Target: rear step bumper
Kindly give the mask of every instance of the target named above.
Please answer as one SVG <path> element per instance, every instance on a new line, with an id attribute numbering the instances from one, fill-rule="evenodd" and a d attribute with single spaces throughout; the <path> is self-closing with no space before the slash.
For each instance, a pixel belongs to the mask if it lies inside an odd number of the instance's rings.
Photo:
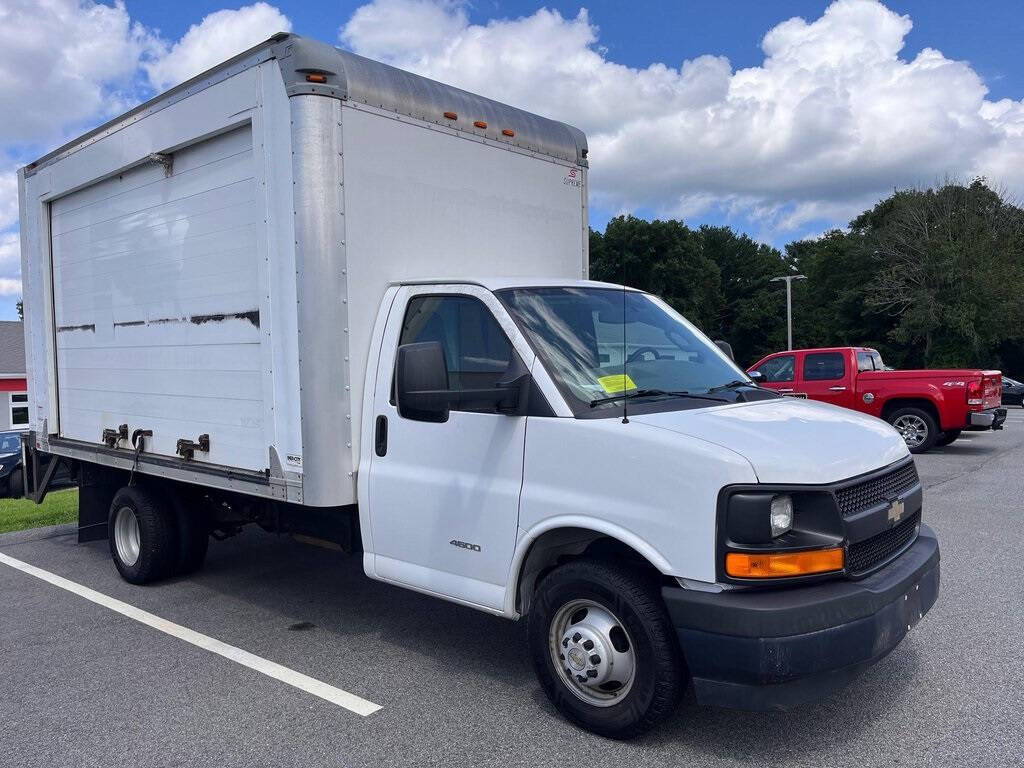
<path id="1" fill-rule="evenodd" d="M 1007 409 L 1002 407 L 995 407 L 983 411 L 971 412 L 968 415 L 968 428 L 976 430 L 1000 430 L 1007 417 Z"/>

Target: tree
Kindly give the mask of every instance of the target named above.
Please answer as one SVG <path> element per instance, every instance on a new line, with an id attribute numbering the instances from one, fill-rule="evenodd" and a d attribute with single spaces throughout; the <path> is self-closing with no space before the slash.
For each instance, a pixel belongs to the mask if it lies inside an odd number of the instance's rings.
<path id="1" fill-rule="evenodd" d="M 631 216 L 621 216 L 610 221 L 603 235 L 591 232 L 590 272 L 592 279 L 618 283 L 623 282 L 659 296 L 704 330 L 712 328 L 720 311 L 721 297 L 718 290 L 720 279 L 717 265 L 703 255 L 699 235 L 680 221 L 647 221 Z"/>
<path id="2" fill-rule="evenodd" d="M 1024 302 L 1018 298 L 1024 287 L 1024 211 L 978 179 L 968 185 L 946 184 L 934 190 L 899 190 L 853 220 L 848 231 L 834 230 L 817 238 L 789 243 L 784 253 L 725 227 L 702 226 L 695 231 L 679 221 L 647 221 L 630 216 L 613 218 L 604 233 L 590 232 L 591 275 L 594 279 L 626 283 L 661 296 L 711 337 L 729 340 L 741 366 L 785 347 L 785 290 L 769 279 L 797 270 L 809 279 L 793 284 L 794 341 L 797 346 L 871 346 L 879 349 L 888 363 L 899 367 L 954 366 L 1005 368 L 1009 374 L 1024 374 Z"/>
<path id="3" fill-rule="evenodd" d="M 934 367 L 996 365 L 1003 341 L 1024 338 L 1024 305 L 1019 298 L 1024 276 L 1024 213 L 978 179 L 968 186 L 947 184 L 936 190 L 902 190 L 851 222 L 852 237 L 858 237 L 862 258 L 876 267 L 876 274 L 866 287 L 866 306 L 889 316 L 893 323 L 887 338 L 906 352 L 906 362 Z"/>

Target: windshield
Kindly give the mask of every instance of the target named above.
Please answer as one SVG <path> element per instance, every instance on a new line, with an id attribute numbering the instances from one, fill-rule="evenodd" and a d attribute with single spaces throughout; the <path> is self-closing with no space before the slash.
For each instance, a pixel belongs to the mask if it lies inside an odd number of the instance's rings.
<path id="1" fill-rule="evenodd" d="M 0 434 L 0 455 L 5 455 L 20 452 L 21 448 L 21 434 L 18 432 L 4 432 Z"/>
<path id="2" fill-rule="evenodd" d="M 555 288 L 507 289 L 498 294 L 578 416 L 594 409 L 621 409 L 622 395 L 644 397 L 644 392 L 658 390 L 651 398 L 680 393 L 707 394 L 711 389 L 744 382 L 750 381 L 713 343 L 662 301 L 644 293 L 606 288 Z M 702 400 L 701 405 L 712 405 L 715 398 Z"/>

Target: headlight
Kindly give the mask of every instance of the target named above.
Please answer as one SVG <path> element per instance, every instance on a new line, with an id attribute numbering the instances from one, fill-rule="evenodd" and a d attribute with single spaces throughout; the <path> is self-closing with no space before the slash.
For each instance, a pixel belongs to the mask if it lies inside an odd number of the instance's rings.
<path id="1" fill-rule="evenodd" d="M 777 537 L 791 530 L 793 522 L 793 504 L 791 496 L 787 495 L 778 495 L 773 497 L 770 506 L 770 517 L 771 533 L 773 538 Z"/>

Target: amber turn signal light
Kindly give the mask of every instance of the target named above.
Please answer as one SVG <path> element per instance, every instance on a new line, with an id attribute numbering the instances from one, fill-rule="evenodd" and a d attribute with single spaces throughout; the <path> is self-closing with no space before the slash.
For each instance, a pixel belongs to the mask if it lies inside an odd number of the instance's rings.
<path id="1" fill-rule="evenodd" d="M 327 78 L 325 74 L 319 73 L 312 73 L 306 75 L 307 82 L 318 83 L 327 83 Z"/>
<path id="2" fill-rule="evenodd" d="M 844 565 L 844 555 L 842 547 L 795 552 L 761 553 L 727 553 L 726 558 L 726 573 L 733 578 L 780 578 L 822 573 L 841 570 Z"/>

